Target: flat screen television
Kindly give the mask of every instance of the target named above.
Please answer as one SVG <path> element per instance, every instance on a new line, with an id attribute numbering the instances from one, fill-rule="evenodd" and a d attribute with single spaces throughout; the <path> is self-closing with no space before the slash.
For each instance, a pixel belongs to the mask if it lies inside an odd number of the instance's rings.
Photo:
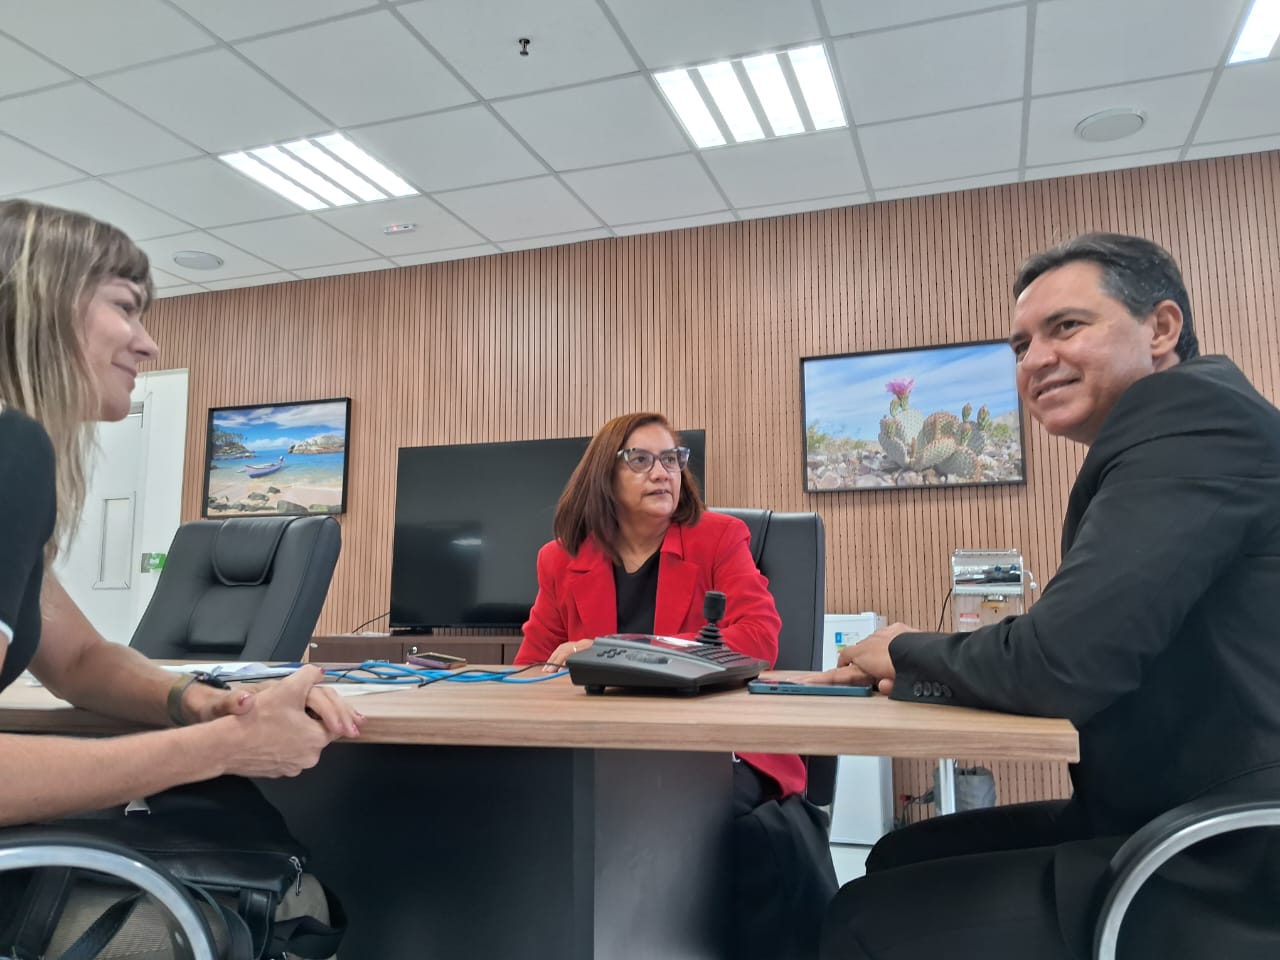
<path id="1" fill-rule="evenodd" d="M 552 538 L 554 507 L 591 438 L 578 437 L 527 441 L 400 448 L 398 460 L 389 624 L 395 631 L 421 631 L 441 627 L 511 628 L 524 623 L 537 594 L 536 559 L 539 548 Z M 681 440 L 692 450 L 689 465 L 704 495 L 705 431 L 684 429 Z"/>

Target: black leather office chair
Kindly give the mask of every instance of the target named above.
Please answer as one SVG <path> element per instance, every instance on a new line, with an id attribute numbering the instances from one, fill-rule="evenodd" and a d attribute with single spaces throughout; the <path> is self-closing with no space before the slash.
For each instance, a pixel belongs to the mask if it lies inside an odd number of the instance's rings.
<path id="1" fill-rule="evenodd" d="M 44 827 L 18 827 L 0 830 L 0 871 L 31 870 L 58 881 L 66 870 L 90 871 L 117 879 L 150 896 L 167 922 L 171 946 L 176 957 L 198 960 L 216 960 L 215 940 L 204 915 L 182 885 L 173 879 L 165 870 L 135 851 L 100 839 Z M 6 937 L 0 951 L 25 947 L 34 955 L 42 955 L 55 925 L 53 918 L 42 914 L 33 917 L 36 929 L 28 928 L 20 935 L 16 929 L 0 930 L 0 936 Z M 112 932 L 110 923 L 103 927 L 100 922 L 98 930 L 86 931 L 85 942 L 74 945 L 67 955 L 96 956 Z M 39 937 L 39 943 L 15 943 L 14 938 Z M 109 919 L 122 923 L 125 915 Z"/>
<path id="2" fill-rule="evenodd" d="M 302 658 L 326 597 L 341 545 L 340 527 L 333 517 L 258 517 L 184 523 L 176 533 L 154 594 L 132 638 L 131 646 L 149 657 L 162 659 L 278 661 Z"/>
<path id="3" fill-rule="evenodd" d="M 767 579 L 782 621 L 776 668 L 782 670 L 821 670 L 825 600 L 825 532 L 821 517 L 815 513 L 778 513 L 765 509 L 712 507 L 715 512 L 733 516 L 743 521 L 750 531 L 751 551 L 757 566 Z M 830 805 L 835 797 L 836 757 L 804 757 L 808 771 L 807 799 L 820 806 Z"/>
<path id="4" fill-rule="evenodd" d="M 1132 902 L 1144 884 L 1168 861 L 1182 851 L 1206 839 L 1230 832 L 1261 827 L 1280 827 L 1280 799 L 1251 799 L 1229 803 L 1213 800 L 1191 801 L 1160 816 L 1132 835 L 1115 854 L 1110 862 L 1109 881 L 1095 929 L 1093 956 L 1096 960 L 1115 960 L 1122 923 Z"/>

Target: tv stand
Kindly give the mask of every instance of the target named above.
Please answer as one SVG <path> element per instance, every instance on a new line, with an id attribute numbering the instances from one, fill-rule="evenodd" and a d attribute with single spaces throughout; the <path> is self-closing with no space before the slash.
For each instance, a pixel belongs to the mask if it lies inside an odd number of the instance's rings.
<path id="1" fill-rule="evenodd" d="M 403 633 L 316 635 L 312 637 L 308 650 L 308 659 L 313 662 L 336 663 L 358 663 L 365 660 L 379 659 L 403 664 L 407 656 L 420 653 L 434 652 L 463 657 L 471 664 L 512 664 L 523 637 L 519 631 L 504 633 L 489 632 L 461 633 L 434 631 L 430 633 Z"/>

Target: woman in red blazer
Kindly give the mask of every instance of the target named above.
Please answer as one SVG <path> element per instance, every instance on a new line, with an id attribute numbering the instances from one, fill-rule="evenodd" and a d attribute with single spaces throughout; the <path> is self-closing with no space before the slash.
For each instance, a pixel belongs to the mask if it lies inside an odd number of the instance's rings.
<path id="1" fill-rule="evenodd" d="M 558 668 L 571 653 L 587 649 L 596 637 L 622 631 L 694 638 L 703 624 L 703 595 L 710 589 L 726 594 L 726 613 L 719 623 L 726 646 L 774 665 L 781 621 L 766 581 L 751 559 L 748 528 L 738 519 L 706 511 L 687 464 L 689 453 L 660 414 L 638 413 L 614 418 L 595 435 L 560 499 L 554 521 L 555 539 L 540 550 L 537 563 L 539 588 L 515 662 L 524 665 L 546 662 L 550 671 Z M 804 791 L 807 773 L 798 755 L 740 754 L 734 768 L 735 837 L 757 849 L 739 851 L 735 926 L 741 939 L 735 958 L 810 956 L 809 944 L 798 949 L 791 931 L 802 930 L 807 909 L 821 911 L 836 887 L 823 826 L 777 816 L 778 802 Z M 799 902 L 786 906 L 781 890 Z M 780 848 L 793 852 L 789 858 L 774 855 Z M 796 797 L 786 808 L 792 813 L 802 798 Z M 799 829 L 805 836 L 776 837 Z M 817 849 L 815 856 L 793 853 Z M 756 927 L 741 918 L 758 918 Z"/>

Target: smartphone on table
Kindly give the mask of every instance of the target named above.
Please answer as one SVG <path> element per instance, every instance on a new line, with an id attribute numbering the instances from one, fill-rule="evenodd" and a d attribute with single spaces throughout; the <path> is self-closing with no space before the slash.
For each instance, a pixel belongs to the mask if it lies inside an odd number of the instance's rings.
<path id="1" fill-rule="evenodd" d="M 463 658 L 430 651 L 406 656 L 406 663 L 415 666 L 426 669 L 449 670 L 457 669 L 467 665 L 467 660 Z"/>
<path id="2" fill-rule="evenodd" d="M 747 684 L 749 692 L 759 694 L 785 694 L 831 696 L 846 696 L 867 697 L 874 693 L 874 687 L 844 684 L 810 683 L 791 681 L 771 681 L 753 680 Z"/>

